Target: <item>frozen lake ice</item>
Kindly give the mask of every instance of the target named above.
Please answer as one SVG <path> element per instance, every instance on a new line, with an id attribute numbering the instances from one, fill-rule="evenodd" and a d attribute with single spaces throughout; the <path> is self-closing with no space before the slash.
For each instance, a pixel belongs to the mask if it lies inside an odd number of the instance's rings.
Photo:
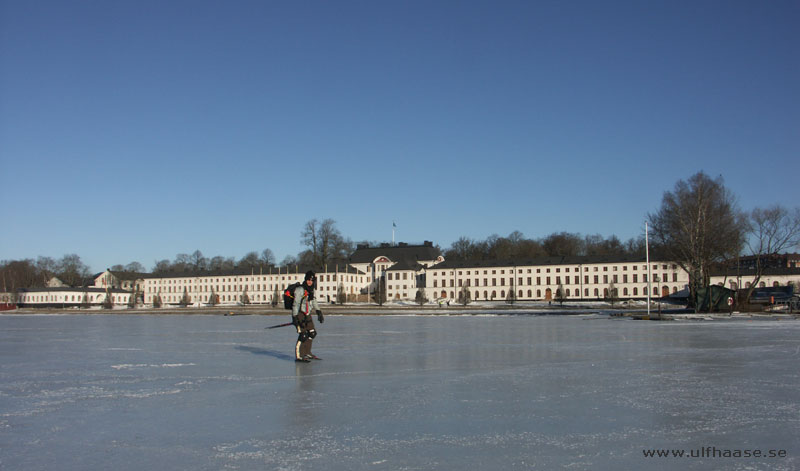
<path id="1" fill-rule="evenodd" d="M 782 470 L 800 469 L 800 321 L 721 321 L 657 322 L 614 320 L 604 316 L 467 315 L 463 316 L 327 316 L 313 349 L 324 361 L 296 365 L 291 354 L 296 335 L 291 327 L 266 331 L 264 327 L 287 321 L 288 316 L 132 315 L 0 315 L 0 468 L 11 470 L 467 470 L 555 470 L 685 469 Z M 739 450 L 784 451 L 785 457 L 723 457 Z M 684 451 L 687 457 L 645 457 L 645 450 Z"/>

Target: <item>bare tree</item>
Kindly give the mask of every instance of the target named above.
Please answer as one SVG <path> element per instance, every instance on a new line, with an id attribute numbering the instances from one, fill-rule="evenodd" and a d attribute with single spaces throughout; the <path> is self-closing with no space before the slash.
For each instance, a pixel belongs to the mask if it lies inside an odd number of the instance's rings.
<path id="1" fill-rule="evenodd" d="M 136 261 L 134 261 L 125 266 L 123 271 L 131 273 L 143 273 L 146 271 L 145 270 L 144 266 L 140 263 Z"/>
<path id="2" fill-rule="evenodd" d="M 267 266 L 271 266 L 275 265 L 276 258 L 274 254 L 271 249 L 267 248 L 261 252 L 261 258 L 260 260 L 263 265 Z"/>
<path id="3" fill-rule="evenodd" d="M 122 264 L 115 264 L 108 269 L 113 272 L 138 273 L 143 273 L 145 270 L 141 263 L 137 262 L 132 262 L 128 264 L 123 266 Z"/>
<path id="4" fill-rule="evenodd" d="M 18 289 L 28 288 L 43 284 L 41 275 L 37 271 L 36 267 L 33 260 L 26 259 L 17 261 L 3 261 L 0 265 L 0 270 L 2 281 L 2 287 L 3 292 L 11 293 L 12 301 L 16 302 Z"/>
<path id="5" fill-rule="evenodd" d="M 750 254 L 755 258 L 755 274 L 750 286 L 747 291 L 745 299 L 749 299 L 754 289 L 758 284 L 763 274 L 766 260 L 771 256 L 778 254 L 796 247 L 800 244 L 800 207 L 796 207 L 792 212 L 780 205 L 775 205 L 766 209 L 756 208 L 750 214 L 750 232 L 751 236 L 748 243 Z"/>
<path id="6" fill-rule="evenodd" d="M 626 254 L 627 250 L 621 241 L 617 237 L 612 235 L 608 238 L 604 238 L 602 235 L 597 234 L 585 236 L 583 242 L 583 255 L 592 256 L 597 256 L 620 255 Z"/>
<path id="7" fill-rule="evenodd" d="M 89 268 L 81 260 L 77 254 L 69 254 L 63 256 L 57 263 L 57 276 L 66 284 L 70 286 L 81 286 L 90 277 Z"/>
<path id="8" fill-rule="evenodd" d="M 222 271 L 226 271 L 235 269 L 236 264 L 233 258 L 227 258 L 220 256 L 215 256 L 209 261 L 208 268 L 209 270 Z"/>
<path id="9" fill-rule="evenodd" d="M 50 257 L 45 257 L 41 256 L 36 259 L 36 268 L 39 272 L 41 277 L 41 284 L 45 285 L 54 275 L 55 277 L 58 270 L 58 265 L 54 259 Z"/>
<path id="10" fill-rule="evenodd" d="M 208 261 L 200 250 L 196 250 L 196 251 L 192 253 L 189 257 L 187 261 L 190 266 L 195 270 L 202 270 L 207 268 Z"/>
<path id="11" fill-rule="evenodd" d="M 256 251 L 249 252 L 238 262 L 237 267 L 240 268 L 250 268 L 257 267 L 261 265 L 261 259 Z"/>
<path id="12" fill-rule="evenodd" d="M 321 222 L 314 219 L 307 222 L 301 234 L 301 240 L 308 247 L 311 257 L 310 261 L 317 269 L 324 269 L 327 264 L 346 259 L 347 256 L 352 249 L 352 242 L 343 238 L 336 226 L 335 220 L 330 219 L 326 219 Z"/>
<path id="13" fill-rule="evenodd" d="M 462 237 L 452 243 L 452 244 L 450 249 L 446 251 L 446 259 L 453 261 L 464 261 L 473 260 L 476 253 L 474 241 L 466 237 Z"/>
<path id="14" fill-rule="evenodd" d="M 747 226 L 745 215 L 738 209 L 733 196 L 726 188 L 721 177 L 713 180 L 700 171 L 685 181 L 677 182 L 673 192 L 666 192 L 663 197 L 661 207 L 657 213 L 649 215 L 652 236 L 655 242 L 664 248 L 667 256 L 674 261 L 690 275 L 690 298 L 694 298 L 699 288 L 707 288 L 710 283 L 710 270 L 715 263 L 721 262 L 740 252 L 743 245 Z"/>
<path id="15" fill-rule="evenodd" d="M 164 259 L 164 260 L 157 261 L 155 262 L 152 270 L 153 274 L 163 274 L 170 273 L 172 270 L 171 262 L 170 264 L 169 260 Z"/>
<path id="16" fill-rule="evenodd" d="M 319 267 L 322 268 L 332 260 L 334 253 L 334 249 L 338 239 L 341 239 L 341 235 L 335 226 L 335 222 L 331 219 L 324 219 L 319 228 L 319 259 L 320 263 Z"/>
<path id="17" fill-rule="evenodd" d="M 320 244 L 318 231 L 319 223 L 317 219 L 312 219 L 306 223 L 302 232 L 301 233 L 301 239 L 303 244 L 307 246 L 314 257 L 315 266 L 319 267 L 319 262 Z"/>
<path id="18" fill-rule="evenodd" d="M 191 255 L 182 253 L 176 255 L 176 257 L 172 265 L 172 271 L 176 272 L 181 273 L 191 272 L 194 268 L 193 260 Z"/>
<path id="19" fill-rule="evenodd" d="M 543 247 L 548 256 L 570 256 L 579 255 L 582 251 L 582 241 L 579 235 L 565 232 L 551 234 L 542 241 Z"/>
<path id="20" fill-rule="evenodd" d="M 288 255 L 281 261 L 281 266 L 285 266 L 286 267 L 295 265 L 298 263 L 298 259 L 296 256 Z"/>

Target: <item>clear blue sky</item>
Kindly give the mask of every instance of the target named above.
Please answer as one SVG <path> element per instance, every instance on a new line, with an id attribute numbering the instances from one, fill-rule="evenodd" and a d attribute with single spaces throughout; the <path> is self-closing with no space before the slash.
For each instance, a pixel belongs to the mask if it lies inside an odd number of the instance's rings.
<path id="1" fill-rule="evenodd" d="M 800 4 L 796 1 L 302 1 L 122 1 L 0 0 L 0 193 L 4 209 L 0 234 L 0 260 L 78 254 L 93 271 L 138 260 L 149 270 L 156 261 L 199 249 L 207 256 L 241 257 L 247 252 L 271 248 L 278 260 L 301 251 L 300 233 L 306 220 L 333 218 L 342 234 L 354 240 L 389 241 L 394 220 L 398 242 L 431 240 L 445 248 L 462 236 L 478 239 L 520 231 L 530 239 L 562 231 L 629 238 L 641 235 L 647 214 L 658 210 L 663 193 L 702 169 L 712 177 L 722 175 L 743 209 L 780 203 L 790 207 L 800 205 Z"/>

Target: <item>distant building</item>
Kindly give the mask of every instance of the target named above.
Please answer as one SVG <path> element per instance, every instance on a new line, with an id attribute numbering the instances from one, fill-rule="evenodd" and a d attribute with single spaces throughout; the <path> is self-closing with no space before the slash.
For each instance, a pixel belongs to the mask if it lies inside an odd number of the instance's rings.
<path id="1" fill-rule="evenodd" d="M 234 304 L 238 303 L 265 304 L 280 302 L 283 290 L 290 284 L 303 281 L 307 268 L 295 267 L 273 267 L 266 270 L 205 271 L 190 273 L 151 275 L 144 280 L 144 302 L 151 305 L 157 297 L 165 305 L 178 305 L 186 294 L 190 304 Z M 317 298 L 323 302 L 336 302 L 340 289 L 349 299 L 353 299 L 360 293 L 360 289 L 369 282 L 366 274 L 346 265 L 332 265 L 327 267 L 329 271 L 317 272 Z"/>
<path id="2" fill-rule="evenodd" d="M 721 269 L 712 273 L 711 280 L 711 284 L 723 286 L 733 290 L 750 288 L 756 276 L 756 272 L 755 268 L 730 268 L 726 270 Z M 779 267 L 774 268 L 764 268 L 756 287 L 760 288 L 771 287 L 786 286 L 791 283 L 797 288 L 800 288 L 800 267 L 795 268 Z"/>
<path id="3" fill-rule="evenodd" d="M 53 277 L 49 279 L 46 285 L 48 287 L 55 288 L 62 287 L 66 287 L 67 285 L 58 278 L 57 277 Z"/>
<path id="4" fill-rule="evenodd" d="M 360 244 L 345 265 L 329 266 L 317 272 L 318 288 L 317 295 L 322 302 L 338 302 L 339 293 L 344 293 L 349 301 L 366 301 L 370 295 L 385 286 L 387 299 L 394 301 L 413 301 L 421 288 L 429 300 L 443 299 L 457 301 L 462 294 L 468 292 L 471 300 L 505 300 L 512 296 L 516 300 L 554 300 L 559 292 L 567 300 L 637 299 L 670 295 L 688 287 L 688 275 L 674 263 L 667 261 L 651 261 L 650 265 L 638 258 L 622 257 L 554 257 L 531 260 L 476 262 L 447 262 L 438 252 L 430 241 L 420 245 L 400 244 L 393 246 L 385 243 L 375 247 Z M 180 303 L 185 293 L 191 303 L 242 303 L 245 299 L 252 304 L 269 304 L 291 283 L 302 281 L 305 270 L 298 267 L 274 269 L 268 273 L 248 271 L 207 273 L 152 275 L 144 279 L 145 304 L 151 304 L 157 295 L 166 305 Z"/>
<path id="5" fill-rule="evenodd" d="M 428 268 L 445 261 L 431 241 L 426 241 L 419 245 L 413 245 L 401 242 L 395 246 L 385 243 L 372 247 L 366 244 L 358 245 L 355 252 L 350 256 L 349 264 L 356 269 L 367 274 L 368 284 L 360 288 L 367 293 L 372 293 L 381 288 L 378 283 L 384 283 L 387 291 L 387 300 L 400 299 L 413 300 L 418 287 L 426 287 L 426 272 Z"/>
<path id="6" fill-rule="evenodd" d="M 759 264 L 765 268 L 800 268 L 800 254 L 796 253 L 786 253 L 780 254 L 774 253 L 758 256 L 746 256 L 730 260 L 727 264 L 731 267 L 738 267 L 744 269 L 755 269 Z"/>
<path id="7" fill-rule="evenodd" d="M 132 293 L 121 289 L 105 289 L 93 287 L 78 287 L 78 288 L 63 286 L 20 290 L 17 295 L 17 307 L 81 307 L 102 306 L 108 299 L 113 306 L 124 306 L 129 304 Z"/>
<path id="8" fill-rule="evenodd" d="M 646 299 L 648 294 L 652 297 L 666 296 L 684 289 L 689 281 L 687 273 L 670 261 L 651 261 L 649 266 L 643 259 L 629 257 L 577 257 L 551 257 L 527 260 L 476 262 L 445 262 L 428 269 L 426 288 L 429 299 L 449 299 L 458 300 L 463 288 L 469 291 L 469 299 L 474 301 L 487 300 L 555 300 L 559 292 L 564 300 L 600 300 L 612 297 L 618 299 Z"/>
<path id="9" fill-rule="evenodd" d="M 108 270 L 97 274 L 93 278 L 94 286 L 100 288 L 104 288 L 108 287 L 121 289 L 131 291 L 135 290 L 141 292 L 144 285 L 144 279 L 151 275 L 150 274 L 129 272 L 112 271 Z"/>

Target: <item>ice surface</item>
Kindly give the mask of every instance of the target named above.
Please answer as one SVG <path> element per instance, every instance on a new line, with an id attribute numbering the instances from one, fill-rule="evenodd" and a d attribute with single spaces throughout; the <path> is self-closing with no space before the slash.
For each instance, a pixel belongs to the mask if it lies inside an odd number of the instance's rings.
<path id="1" fill-rule="evenodd" d="M 272 316 L 114 315 L 0 316 L 0 469 L 17 470 L 230 470 L 370 470 L 565 469 L 578 470 L 679 469 L 787 470 L 800 468 L 800 321 L 658 322 L 616 320 L 603 316 L 470 315 L 458 316 L 326 316 L 313 347 L 323 361 L 296 365 L 291 354 L 295 338 L 292 328 L 264 330 L 286 319 Z M 698 449 L 702 448 L 787 450 L 784 458 L 644 458 L 643 449 Z"/>

